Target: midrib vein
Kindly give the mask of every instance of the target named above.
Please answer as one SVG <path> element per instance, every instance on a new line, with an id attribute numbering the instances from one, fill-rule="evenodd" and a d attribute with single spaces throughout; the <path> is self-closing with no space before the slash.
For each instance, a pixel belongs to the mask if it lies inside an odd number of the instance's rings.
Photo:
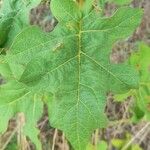
<path id="1" fill-rule="evenodd" d="M 80 69 L 81 61 L 81 22 L 79 23 L 79 27 L 78 40 L 78 104 L 79 102 L 79 96 L 80 82 L 80 71 L 81 67 Z"/>
<path id="2" fill-rule="evenodd" d="M 80 69 L 81 61 L 81 57 L 80 59 L 81 51 L 81 21 L 79 22 L 79 26 L 78 41 L 78 85 L 77 89 L 78 87 L 77 93 L 77 119 L 78 121 L 79 116 L 79 112 L 78 111 L 79 111 L 79 107 L 80 95 L 80 71 L 81 67 Z M 79 125 L 78 124 L 80 123 L 77 122 L 77 138 L 79 146 L 80 146 L 80 142 L 79 131 Z"/>

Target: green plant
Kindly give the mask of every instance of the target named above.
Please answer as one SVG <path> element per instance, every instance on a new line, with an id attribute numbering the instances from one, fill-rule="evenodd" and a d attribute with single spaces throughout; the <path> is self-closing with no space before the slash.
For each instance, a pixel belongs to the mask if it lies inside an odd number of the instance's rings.
<path id="1" fill-rule="evenodd" d="M 0 47 L 9 47 L 12 43 L 16 35 L 24 28 L 28 27 L 29 25 L 29 15 L 30 9 L 34 7 L 38 4 L 39 4 L 41 0 L 4 0 L 2 6 L 2 8 L 0 8 Z"/>
<path id="2" fill-rule="evenodd" d="M 139 51 L 131 56 L 130 61 L 129 63 L 135 67 L 138 71 L 140 76 L 140 82 L 139 87 L 138 89 L 133 91 L 132 94 L 135 98 L 136 105 L 135 106 L 135 112 L 134 119 L 138 119 L 136 120 L 143 118 L 149 121 L 150 119 L 150 47 L 142 43 L 139 47 Z"/>
<path id="3" fill-rule="evenodd" d="M 106 141 L 100 141 L 99 144 L 98 142 L 96 146 L 95 144 L 95 146 L 89 143 L 87 146 L 86 150 L 107 150 L 108 148 L 108 146 Z"/>
<path id="4" fill-rule="evenodd" d="M 20 112 L 23 112 L 26 122 L 24 126 L 23 133 L 31 139 L 36 145 L 37 149 L 41 149 L 39 141 L 37 137 L 38 131 L 36 124 L 42 113 L 43 102 L 48 104 L 49 112 L 49 119 L 52 126 L 63 131 L 75 150 L 84 150 L 94 129 L 106 127 L 108 121 L 104 113 L 104 110 L 106 102 L 106 93 L 110 91 L 117 93 L 123 93 L 131 89 L 138 87 L 138 75 L 134 68 L 125 63 L 126 64 L 111 64 L 109 60 L 112 45 L 119 39 L 128 37 L 135 29 L 139 25 L 142 15 L 142 11 L 138 9 L 134 9 L 127 7 L 121 8 L 112 16 L 108 18 L 101 17 L 101 12 L 97 12 L 93 7 L 93 0 L 81 1 L 65 0 L 60 4 L 60 0 L 51 0 L 51 8 L 54 15 L 58 21 L 58 24 L 52 33 L 43 33 L 38 27 L 30 27 L 22 31 L 15 39 L 6 55 L 7 56 L 0 55 L 0 72 L 7 82 L 0 87 L 0 117 L 2 121 L 0 124 L 0 132 L 2 132 L 6 129 L 8 120 L 13 116 Z"/>
<path id="5" fill-rule="evenodd" d="M 108 2 L 112 2 L 119 5 L 125 5 L 131 3 L 132 0 L 108 0 Z"/>
<path id="6" fill-rule="evenodd" d="M 113 146 L 119 150 L 142 150 L 139 145 L 135 144 L 136 143 L 132 144 L 132 143 L 129 145 L 128 145 L 130 142 L 132 138 L 133 137 L 129 134 L 126 134 L 126 135 L 125 139 L 112 139 L 112 141 L 111 141 Z"/>
<path id="7" fill-rule="evenodd" d="M 139 50 L 135 53 L 132 54 L 128 62 L 131 65 L 138 71 L 140 79 L 139 86 L 139 88 L 137 89 L 131 90 L 124 94 L 119 95 L 115 95 L 115 99 L 118 101 L 122 101 L 129 96 L 133 96 L 135 100 L 135 104 L 133 109 L 132 111 L 134 115 L 133 116 L 133 120 L 134 122 L 138 122 L 140 119 L 144 119 L 149 121 L 150 119 L 150 58 L 150 47 L 143 43 L 140 43 L 139 46 Z"/>

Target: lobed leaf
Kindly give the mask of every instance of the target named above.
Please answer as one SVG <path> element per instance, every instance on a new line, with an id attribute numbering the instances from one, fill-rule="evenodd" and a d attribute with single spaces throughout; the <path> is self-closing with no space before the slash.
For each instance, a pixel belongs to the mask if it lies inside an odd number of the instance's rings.
<path id="1" fill-rule="evenodd" d="M 140 9 L 133 9 L 128 7 L 119 9 L 112 17 L 108 18 L 97 17 L 95 10 L 91 10 L 88 15 L 84 12 L 84 7 L 80 7 L 79 3 L 72 0 L 66 0 L 60 5 L 60 0 L 51 0 L 53 15 L 58 19 L 59 23 L 52 33 L 47 34 L 34 27 L 25 30 L 17 36 L 14 42 L 6 56 L 5 63 L 9 65 L 11 71 L 14 78 L 8 80 L 16 80 L 18 84 L 31 93 L 51 93 L 50 99 L 47 101 L 49 108 L 49 116 L 52 126 L 64 131 L 66 136 L 76 150 L 83 150 L 85 149 L 92 132 L 97 128 L 101 128 L 105 127 L 107 123 L 107 119 L 104 112 L 106 101 L 106 93 L 110 91 L 117 92 L 123 92 L 129 89 L 137 88 L 138 84 L 138 77 L 137 72 L 126 64 L 115 65 L 110 63 L 109 57 L 113 43 L 121 38 L 125 38 L 130 35 L 139 24 L 142 13 Z M 23 93 L 22 88 L 16 91 L 11 97 L 17 98 Z M 2 102 L 10 100 L 4 94 Z M 24 105 L 17 107 L 21 110 Z M 27 123 L 32 125 L 32 120 Z M 31 137 L 30 132 L 26 134 Z M 16 88 L 13 85 L 11 90 Z M 37 109 L 40 105 L 37 102 Z M 33 111 L 33 104 L 30 104 L 32 108 Z M 5 93 L 3 89 L 1 93 Z"/>

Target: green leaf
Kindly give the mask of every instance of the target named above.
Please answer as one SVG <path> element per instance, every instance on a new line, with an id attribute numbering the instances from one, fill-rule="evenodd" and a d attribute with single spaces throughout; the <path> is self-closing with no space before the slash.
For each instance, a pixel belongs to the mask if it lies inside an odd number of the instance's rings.
<path id="1" fill-rule="evenodd" d="M 3 5 L 2 3 L 2 7 L 0 10 L 0 46 L 7 47 L 9 47 L 12 43 L 12 42 L 17 34 L 24 28 L 28 26 L 29 26 L 29 15 L 30 9 L 34 7 L 38 4 L 39 4 L 41 0 L 8 0 L 4 0 Z"/>
<path id="2" fill-rule="evenodd" d="M 4 55 L 0 55 L 0 75 L 4 77 L 5 77 L 5 79 L 13 78 L 13 75 L 10 68 L 8 63 L 6 63 L 5 58 L 5 56 Z"/>
<path id="3" fill-rule="evenodd" d="M 133 54 L 128 62 L 136 68 L 139 73 L 140 77 L 140 85 L 139 89 L 135 91 L 133 95 L 135 96 L 136 102 L 137 103 L 135 107 L 137 109 L 136 107 L 142 111 L 145 115 L 144 114 L 145 119 L 146 119 L 150 120 L 150 58 L 150 47 L 142 43 L 141 43 L 139 47 L 139 51 L 138 52 Z"/>
<path id="4" fill-rule="evenodd" d="M 114 3 L 118 5 L 124 5 L 128 4 L 132 2 L 132 0 L 107 0 Z"/>
<path id="5" fill-rule="evenodd" d="M 24 113 L 25 117 L 25 123 L 23 133 L 24 131 L 24 135 L 28 136 L 36 145 L 37 149 L 41 149 L 41 145 L 38 139 L 37 134 L 38 136 L 37 122 L 38 120 L 41 116 L 43 108 L 43 104 L 40 97 L 36 94 L 32 93 L 26 89 L 24 85 L 14 81 L 13 81 L 11 82 L 10 82 L 1 86 L 0 89 L 0 117 L 2 121 L 0 123 L 0 132 L 4 132 L 6 130 L 8 121 L 12 117 L 16 114 L 21 112 Z"/>
<path id="6" fill-rule="evenodd" d="M 11 25 L 13 21 L 13 16 L 16 14 L 12 12 L 13 13 L 9 13 L 2 18 L 0 20 L 0 45 L 2 45 L 7 41 L 9 30 L 10 32 Z"/>
<path id="7" fill-rule="evenodd" d="M 107 145 L 106 141 L 100 141 L 97 146 L 97 150 L 107 150 L 108 149 L 108 145 Z"/>
<path id="8" fill-rule="evenodd" d="M 100 0 L 98 1 L 101 7 L 102 8 L 103 8 L 105 4 L 107 1 L 108 0 Z"/>
<path id="9" fill-rule="evenodd" d="M 95 146 L 90 143 L 89 142 L 86 148 L 86 150 L 95 150 Z"/>
<path id="10" fill-rule="evenodd" d="M 127 133 L 125 138 L 123 139 L 112 139 L 112 141 L 111 142 L 114 147 L 120 150 L 122 149 L 133 150 L 142 150 L 139 145 L 134 143 L 133 145 L 132 143 L 127 147 L 125 146 L 129 144 L 128 143 L 131 141 L 132 135 L 131 135 Z"/>
<path id="11" fill-rule="evenodd" d="M 94 4 L 93 0 L 85 0 L 85 1 L 82 7 L 83 11 L 85 15 L 88 14 L 90 14 L 88 13 L 92 10 L 93 2 Z"/>
<path id="12" fill-rule="evenodd" d="M 131 119 L 133 123 L 138 123 L 140 119 L 141 120 L 145 115 L 145 114 L 141 109 L 140 107 L 139 109 L 139 107 L 136 103 L 132 109 L 132 113 L 133 115 Z"/>
<path id="13" fill-rule="evenodd" d="M 86 148 L 86 150 L 107 150 L 108 148 L 107 143 L 104 141 L 99 141 L 101 142 L 97 143 L 97 145 L 93 145 L 90 143 L 89 142 Z"/>
<path id="14" fill-rule="evenodd" d="M 112 145 L 119 149 L 121 149 L 126 143 L 126 138 L 125 140 L 117 139 L 112 139 L 111 144 L 112 142 Z"/>
<path id="15" fill-rule="evenodd" d="M 60 1 L 56 1 L 58 0 L 54 1 L 51 4 L 51 9 L 54 15 L 58 20 L 59 21 L 76 21 L 74 22 L 78 21 L 79 17 L 80 17 L 80 13 L 79 9 L 78 4 L 76 1 L 70 0 L 63 0 L 63 4 L 61 5 L 60 6 Z M 63 11 L 60 11 L 61 10 Z"/>
<path id="16" fill-rule="evenodd" d="M 107 2 L 104 0 L 96 0 L 98 1 L 90 0 L 85 0 L 81 8 L 83 11 L 83 15 L 87 15 L 93 11 L 93 9 L 95 9 L 97 14 L 102 14 L 103 13 L 102 10 L 104 8 L 104 4 Z"/>
<path id="17" fill-rule="evenodd" d="M 131 90 L 126 93 L 122 94 L 115 95 L 115 97 L 117 101 L 121 101 L 128 97 L 129 96 L 134 96 L 135 100 L 135 105 L 133 109 L 133 114 L 132 121 L 136 122 L 143 118 L 150 120 L 150 58 L 150 47 L 149 47 L 143 43 L 142 42 L 139 46 L 139 48 L 138 52 L 132 54 L 130 59 L 128 63 L 134 67 L 138 72 L 140 76 L 139 88 L 136 90 Z"/>
<path id="18" fill-rule="evenodd" d="M 6 150 L 18 150 L 18 147 L 16 138 L 13 138 L 10 143 L 9 143 L 5 149 Z"/>
<path id="19" fill-rule="evenodd" d="M 150 47 L 149 47 L 146 45 L 142 43 L 141 43 L 139 47 L 139 52 L 136 53 L 132 55 L 131 59 L 130 57 L 130 61 L 129 63 L 131 64 L 139 71 L 140 75 L 141 82 L 150 82 L 150 58 L 149 60 L 150 56 Z"/>
<path id="20" fill-rule="evenodd" d="M 125 64 L 120 64 L 118 65 L 110 63 L 109 57 L 113 43 L 122 38 L 125 38 L 130 35 L 139 24 L 141 19 L 142 12 L 138 9 L 126 8 L 120 8 L 111 18 L 101 18 L 101 16 L 97 17 L 95 10 L 88 14 L 84 14 L 84 9 L 81 8 L 78 3 L 71 0 L 65 0 L 60 4 L 60 0 L 52 0 L 51 3 L 54 16 L 55 15 L 59 22 L 53 32 L 48 34 L 44 33 L 38 28 L 33 27 L 25 30 L 17 36 L 14 42 L 6 56 L 5 60 L 8 64 L 13 75 L 15 80 L 25 87 L 26 90 L 32 93 L 44 93 L 51 92 L 51 98 L 47 102 L 49 106 L 49 116 L 52 126 L 63 131 L 75 150 L 85 150 L 92 132 L 97 128 L 101 128 L 106 127 L 107 119 L 104 112 L 106 101 L 106 93 L 110 91 L 117 93 L 121 93 L 133 88 L 137 88 L 138 84 L 138 79 L 137 72 L 131 67 Z M 21 94 L 22 90 L 20 90 L 11 97 L 15 97 Z M 14 88 L 12 85 L 12 91 Z M 21 109 L 20 106 L 17 107 Z"/>
<path id="21" fill-rule="evenodd" d="M 119 94 L 114 96 L 115 101 L 121 102 L 125 100 L 127 98 L 133 94 L 133 90 L 128 91 L 127 93 Z"/>
<path id="22" fill-rule="evenodd" d="M 135 144 L 134 146 L 133 144 L 131 150 L 143 150 L 139 145 Z"/>
<path id="23" fill-rule="evenodd" d="M 37 127 L 37 120 L 38 122 L 42 114 L 43 110 L 43 102 L 41 101 L 41 97 L 36 94 L 32 94 L 30 95 L 23 100 L 18 102 L 17 105 L 18 112 L 23 112 L 25 116 L 25 121 L 26 119 L 25 125 L 23 129 L 23 131 L 24 135 L 28 136 L 31 140 L 36 146 L 37 150 L 40 150 L 41 148 L 41 144 L 38 138 L 39 131 Z"/>

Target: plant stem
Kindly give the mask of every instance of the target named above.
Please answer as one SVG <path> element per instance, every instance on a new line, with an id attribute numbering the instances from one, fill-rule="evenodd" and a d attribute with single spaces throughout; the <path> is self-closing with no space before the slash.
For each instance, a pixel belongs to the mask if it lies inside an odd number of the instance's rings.
<path id="1" fill-rule="evenodd" d="M 150 125 L 150 122 L 148 122 L 135 136 L 121 149 L 123 150 L 127 150 L 130 145 L 134 142 L 134 140 L 141 136 L 143 133 L 144 132 L 145 132 Z"/>
<path id="2" fill-rule="evenodd" d="M 56 130 L 58 129 L 55 129 L 54 134 L 53 141 L 52 150 L 56 149 L 55 148 L 56 140 L 58 131 Z"/>
<path id="3" fill-rule="evenodd" d="M 27 146 L 27 143 L 26 138 L 23 133 L 23 127 L 25 124 L 25 117 L 23 113 L 19 113 L 17 117 L 17 124 L 18 128 L 17 133 L 17 137 L 18 149 L 23 150 L 25 150 Z"/>
<path id="4" fill-rule="evenodd" d="M 80 8 L 83 4 L 83 1 L 85 0 L 77 0 L 77 3 L 78 1 Z"/>

